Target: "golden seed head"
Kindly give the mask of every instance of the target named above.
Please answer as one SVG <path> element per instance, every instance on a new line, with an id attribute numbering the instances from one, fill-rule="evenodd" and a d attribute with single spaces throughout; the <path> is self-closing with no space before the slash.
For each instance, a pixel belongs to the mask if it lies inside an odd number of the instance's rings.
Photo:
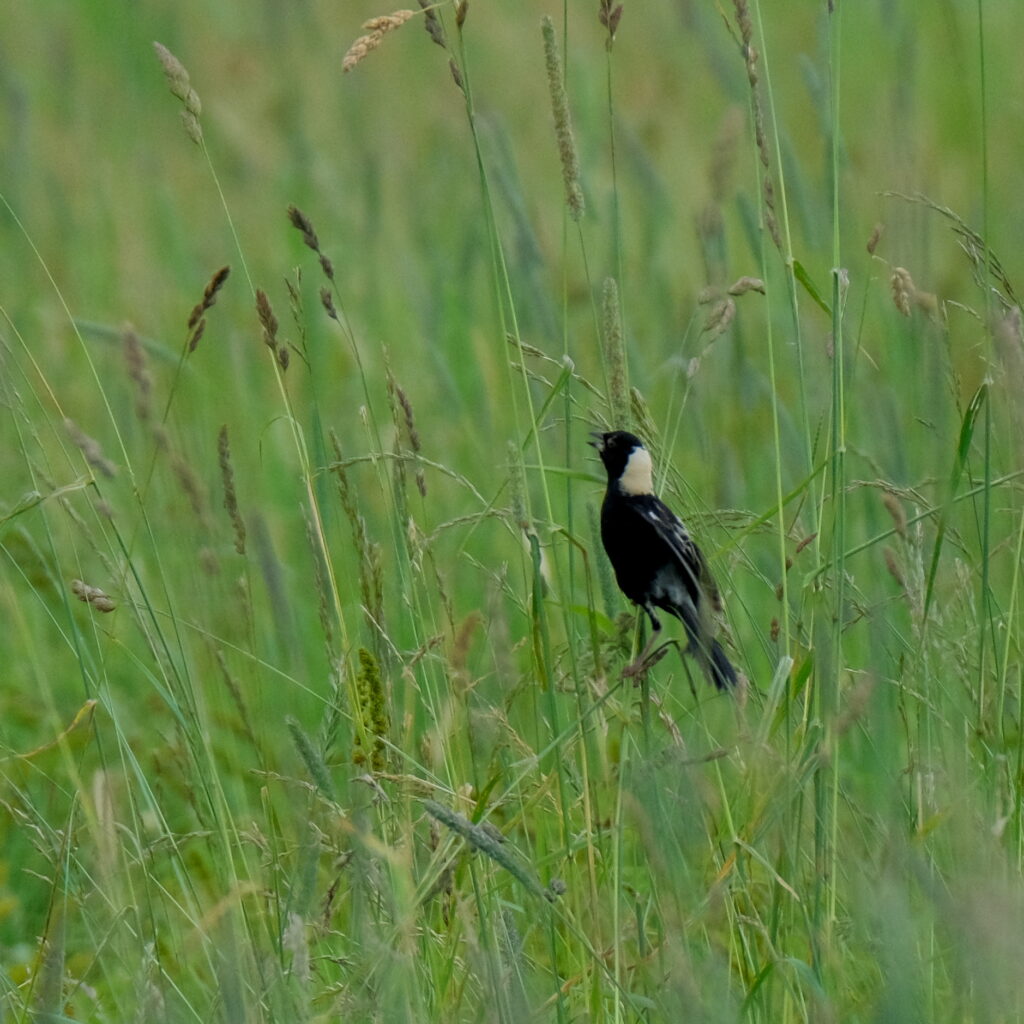
<path id="1" fill-rule="evenodd" d="M 400 10 L 392 14 L 371 18 L 362 25 L 366 33 L 355 40 L 343 58 L 342 67 L 343 72 L 348 73 L 373 50 L 379 46 L 385 35 L 399 27 L 414 16 L 415 12 L 410 10 Z"/>
<path id="2" fill-rule="evenodd" d="M 904 317 L 910 317 L 912 302 L 916 294 L 916 289 L 909 271 L 902 267 L 895 267 L 892 272 L 891 279 L 891 290 L 895 306 Z"/>

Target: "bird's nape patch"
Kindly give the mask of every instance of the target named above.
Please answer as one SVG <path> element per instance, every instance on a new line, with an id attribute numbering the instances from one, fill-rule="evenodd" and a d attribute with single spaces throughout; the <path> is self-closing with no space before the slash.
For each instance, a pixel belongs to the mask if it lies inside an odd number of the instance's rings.
<path id="1" fill-rule="evenodd" d="M 619 481 L 619 486 L 623 494 L 634 496 L 649 494 L 653 493 L 652 461 L 649 453 L 644 447 L 636 447 L 631 453 Z"/>

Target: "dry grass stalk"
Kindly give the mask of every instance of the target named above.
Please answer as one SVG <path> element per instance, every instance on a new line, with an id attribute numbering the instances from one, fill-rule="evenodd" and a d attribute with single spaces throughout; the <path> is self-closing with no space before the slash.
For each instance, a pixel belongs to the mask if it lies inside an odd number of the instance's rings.
<path id="1" fill-rule="evenodd" d="M 418 457 L 421 452 L 421 441 L 416 427 L 411 403 L 403 389 L 396 383 L 395 388 L 398 401 L 402 412 L 411 449 L 417 457 L 417 465 L 415 473 L 416 485 L 421 497 L 427 497 L 427 491 L 423 469 Z"/>
<path id="2" fill-rule="evenodd" d="M 102 613 L 112 612 L 116 607 L 116 603 L 102 589 L 91 586 L 78 579 L 71 580 L 70 588 L 75 597 L 81 601 L 88 604 L 94 609 Z"/>
<path id="3" fill-rule="evenodd" d="M 583 193 L 579 183 L 580 169 L 573 133 L 567 95 L 565 89 L 561 58 L 556 42 L 553 22 L 549 16 L 543 16 L 542 21 L 542 33 L 544 42 L 545 60 L 557 142 L 561 161 L 567 203 L 572 219 L 579 222 L 585 209 Z"/>
<path id="4" fill-rule="evenodd" d="M 526 533 L 530 528 L 530 519 L 527 506 L 525 476 L 521 453 L 516 444 L 510 441 L 507 446 L 510 495 L 513 522 Z"/>
<path id="5" fill-rule="evenodd" d="M 244 555 L 246 551 L 246 528 L 239 510 L 234 480 L 234 473 L 230 450 L 230 445 L 227 425 L 225 423 L 220 429 L 218 437 L 218 458 L 224 492 L 224 506 L 228 513 L 235 534 L 235 549 L 238 554 Z"/>
<path id="6" fill-rule="evenodd" d="M 193 512 L 203 525 L 206 526 L 206 503 L 200 481 L 192 466 L 180 455 L 174 454 L 171 459 L 171 467 L 182 491 L 185 495 Z"/>
<path id="7" fill-rule="evenodd" d="M 751 92 L 756 147 L 763 170 L 762 179 L 765 225 L 777 249 L 782 252 L 782 243 L 775 211 L 774 186 L 771 176 L 771 164 L 760 94 L 757 64 L 760 55 L 752 43 L 753 31 L 747 0 L 733 0 L 742 44 L 742 50 Z"/>
<path id="8" fill-rule="evenodd" d="M 199 120 L 201 113 L 201 102 L 195 90 L 191 87 L 188 72 L 179 60 L 164 45 L 154 41 L 153 46 L 164 72 L 170 92 L 183 103 L 182 119 L 186 132 L 191 140 L 198 145 L 202 143 L 202 131 Z"/>
<path id="9" fill-rule="evenodd" d="M 329 432 L 329 437 L 336 461 L 330 467 L 334 472 L 341 504 L 349 523 L 358 560 L 360 593 L 364 614 L 371 632 L 375 635 L 384 630 L 383 569 L 380 546 L 369 539 L 365 520 L 359 512 L 353 488 L 348 480 L 341 447 L 334 429 Z"/>
<path id="10" fill-rule="evenodd" d="M 363 24 L 366 34 L 356 39 L 343 58 L 342 67 L 343 72 L 348 73 L 371 52 L 379 46 L 385 36 L 402 25 L 414 16 L 415 12 L 410 10 L 400 10 L 391 14 L 370 19 Z"/>
<path id="11" fill-rule="evenodd" d="M 112 478 L 116 475 L 117 469 L 116 465 L 104 455 L 100 443 L 95 439 L 84 433 L 73 420 L 65 417 L 64 426 L 70 439 L 81 452 L 87 463 L 107 478 Z"/>
<path id="12" fill-rule="evenodd" d="M 123 352 L 128 375 L 135 389 L 135 413 L 140 422 L 145 424 L 150 421 L 152 414 L 152 382 L 149 374 L 145 355 L 138 335 L 132 326 L 126 325 L 122 332 Z"/>
<path id="13" fill-rule="evenodd" d="M 328 661 L 332 663 L 335 659 L 335 638 L 334 621 L 335 604 L 331 588 L 329 574 L 320 541 L 311 521 L 307 515 L 305 522 L 306 535 L 313 563 L 315 587 L 318 599 L 317 604 L 318 614 L 325 645 Z"/>
<path id="14" fill-rule="evenodd" d="M 302 235 L 304 243 L 317 255 L 323 272 L 329 281 L 334 282 L 334 271 L 332 261 L 322 252 L 318 237 L 309 218 L 294 205 L 290 205 L 287 212 L 290 222 Z"/>
<path id="15" fill-rule="evenodd" d="M 605 280 L 602 291 L 602 330 L 609 385 L 608 403 L 613 425 L 618 429 L 627 429 L 630 423 L 629 414 L 629 395 L 628 368 L 621 324 L 621 313 L 617 283 L 614 278 L 610 277 Z"/>
<path id="16" fill-rule="evenodd" d="M 222 650 L 218 647 L 213 652 L 224 682 L 239 715 L 245 735 L 254 748 L 260 749 L 260 745 L 253 727 L 252 719 L 239 682 L 233 677 L 229 669 L 226 658 Z"/>
<path id="17" fill-rule="evenodd" d="M 215 304 L 218 293 L 226 281 L 230 273 L 230 266 L 224 266 L 215 272 L 205 287 L 202 299 L 193 309 L 190 314 L 187 326 L 190 333 L 187 344 L 187 353 L 193 353 L 205 329 L 205 313 Z"/>

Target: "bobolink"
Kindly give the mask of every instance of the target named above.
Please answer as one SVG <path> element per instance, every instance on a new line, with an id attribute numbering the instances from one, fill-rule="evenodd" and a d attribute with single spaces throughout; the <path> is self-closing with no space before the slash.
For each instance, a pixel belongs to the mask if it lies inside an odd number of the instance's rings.
<path id="1" fill-rule="evenodd" d="M 623 431 L 595 433 L 591 443 L 598 451 L 608 474 L 608 485 L 601 512 L 601 537 L 621 591 L 648 614 L 654 631 L 642 653 L 622 674 L 628 676 L 641 674 L 658 656 L 650 653 L 660 636 L 661 624 L 655 610 L 666 611 L 682 621 L 687 635 L 689 653 L 697 660 L 708 679 L 720 690 L 736 685 L 736 672 L 718 641 L 713 636 L 713 614 L 721 610 L 720 596 L 703 555 L 682 522 L 653 492 L 651 456 L 638 437 Z"/>

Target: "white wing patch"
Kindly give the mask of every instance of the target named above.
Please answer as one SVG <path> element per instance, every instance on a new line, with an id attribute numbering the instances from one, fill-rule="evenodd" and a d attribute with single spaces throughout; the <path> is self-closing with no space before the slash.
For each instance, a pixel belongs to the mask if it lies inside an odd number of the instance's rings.
<path id="1" fill-rule="evenodd" d="M 672 511 L 659 500 L 648 504 L 643 504 L 638 509 L 642 517 L 657 529 L 658 533 L 669 545 L 680 561 L 692 565 L 695 560 L 693 542 L 685 526 Z"/>

